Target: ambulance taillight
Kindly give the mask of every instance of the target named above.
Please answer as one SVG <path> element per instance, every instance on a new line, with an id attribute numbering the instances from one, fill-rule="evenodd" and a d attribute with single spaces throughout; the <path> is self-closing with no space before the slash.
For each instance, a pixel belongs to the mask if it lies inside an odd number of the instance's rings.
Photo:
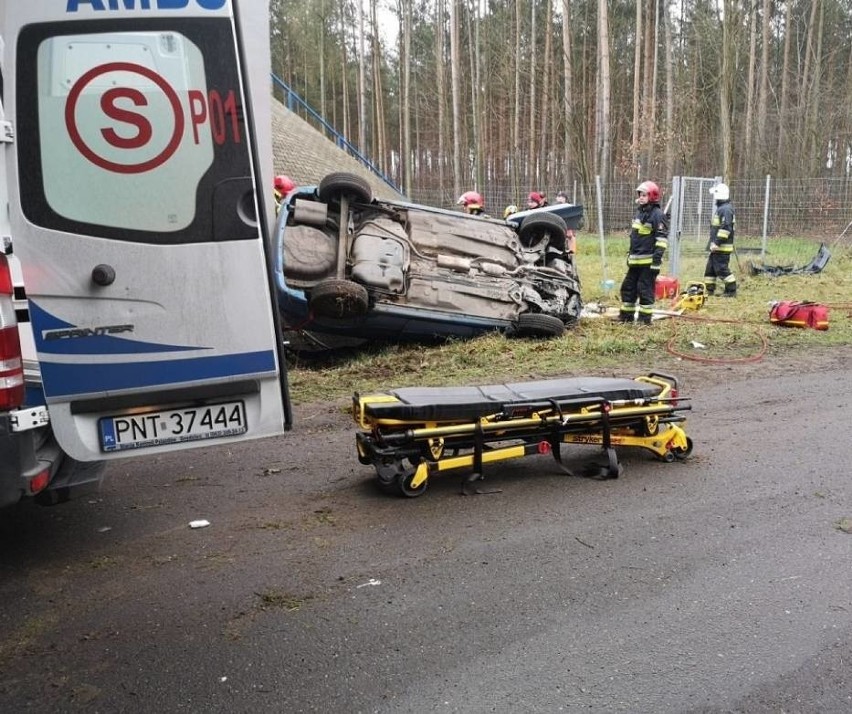
<path id="1" fill-rule="evenodd" d="M 24 404 L 25 392 L 23 364 L 20 341 L 13 299 L 14 290 L 10 267 L 6 255 L 0 252 L 0 410 L 15 410 Z"/>

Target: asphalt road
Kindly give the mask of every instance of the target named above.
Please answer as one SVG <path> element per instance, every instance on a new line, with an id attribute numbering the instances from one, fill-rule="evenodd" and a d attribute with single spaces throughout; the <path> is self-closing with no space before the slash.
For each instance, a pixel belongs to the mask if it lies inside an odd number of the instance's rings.
<path id="1" fill-rule="evenodd" d="M 696 370 L 685 386 L 694 406 L 686 428 L 697 447 L 687 463 L 663 464 L 640 452 L 623 451 L 624 477 L 606 482 L 560 476 L 549 457 L 533 457 L 493 467 L 486 482 L 501 493 L 462 498 L 457 476 L 442 474 L 421 498 L 406 500 L 378 494 L 370 470 L 354 458 L 354 427 L 340 405 L 300 407 L 295 431 L 279 439 L 160 458 L 136 459 L 111 466 L 100 493 L 55 508 L 18 508 L 0 523 L 0 711 L 175 712 L 850 712 L 852 702 L 852 536 L 838 525 L 852 517 L 849 428 L 852 423 L 852 372 L 836 362 L 808 370 Z M 574 447 L 572 459 L 593 455 L 589 447 Z M 195 519 L 210 520 L 208 528 L 189 529 Z"/>

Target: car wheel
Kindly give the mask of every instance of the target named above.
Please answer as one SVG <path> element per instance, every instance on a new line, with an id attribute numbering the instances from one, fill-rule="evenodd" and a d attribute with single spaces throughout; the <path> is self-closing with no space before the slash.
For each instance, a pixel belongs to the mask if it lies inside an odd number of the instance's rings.
<path id="1" fill-rule="evenodd" d="M 519 317 L 515 327 L 514 334 L 517 337 L 547 338 L 563 336 L 566 327 L 560 318 L 554 316 L 537 313 L 523 313 Z"/>
<path id="2" fill-rule="evenodd" d="M 372 202 L 372 191 L 368 182 L 358 175 L 344 172 L 337 172 L 325 176 L 321 181 L 318 188 L 318 195 L 321 201 L 325 203 L 339 202 L 342 196 L 347 196 L 351 202 L 368 203 Z"/>
<path id="3" fill-rule="evenodd" d="M 365 287 L 352 281 L 339 279 L 330 279 L 318 283 L 310 292 L 309 309 L 318 316 L 336 318 L 350 318 L 362 316 L 367 312 L 369 305 L 368 293 Z"/>
<path id="4" fill-rule="evenodd" d="M 526 247 L 537 244 L 544 236 L 548 237 L 550 246 L 561 251 L 565 251 L 567 225 L 561 217 L 555 214 L 547 212 L 527 217 L 522 223 L 518 231 L 520 242 Z"/>

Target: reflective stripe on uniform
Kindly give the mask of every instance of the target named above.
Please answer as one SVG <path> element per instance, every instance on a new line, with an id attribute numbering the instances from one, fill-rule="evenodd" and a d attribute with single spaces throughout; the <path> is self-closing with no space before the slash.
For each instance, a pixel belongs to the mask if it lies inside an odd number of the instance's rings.
<path id="1" fill-rule="evenodd" d="M 653 230 L 653 226 L 651 224 L 642 222 L 635 219 L 632 223 L 632 229 L 636 230 L 639 235 L 650 235 Z"/>

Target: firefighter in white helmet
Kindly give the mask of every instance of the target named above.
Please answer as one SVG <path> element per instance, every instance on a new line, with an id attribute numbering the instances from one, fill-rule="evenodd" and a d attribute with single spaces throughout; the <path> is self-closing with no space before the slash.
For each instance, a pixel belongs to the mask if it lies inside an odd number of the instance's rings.
<path id="1" fill-rule="evenodd" d="M 710 251 L 705 269 L 704 280 L 708 295 L 714 295 L 719 282 L 724 288 L 722 297 L 735 297 L 737 292 L 737 284 L 736 277 L 730 270 L 730 259 L 734 249 L 735 219 L 735 212 L 730 200 L 730 193 L 729 186 L 724 183 L 718 183 L 709 190 L 715 201 L 715 209 L 711 221 L 709 247 Z"/>

